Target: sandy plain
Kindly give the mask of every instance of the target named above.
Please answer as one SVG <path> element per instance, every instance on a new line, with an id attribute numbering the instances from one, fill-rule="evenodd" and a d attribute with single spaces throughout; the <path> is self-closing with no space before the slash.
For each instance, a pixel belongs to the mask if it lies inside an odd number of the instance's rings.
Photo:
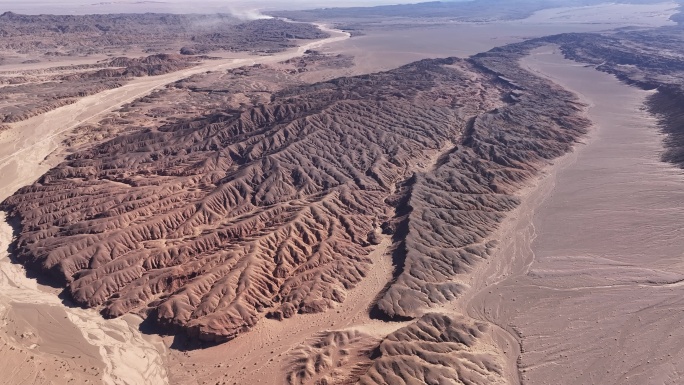
<path id="1" fill-rule="evenodd" d="M 536 269 L 545 285 L 522 283 L 539 278 L 527 276 L 532 250 L 535 262 L 554 245 L 555 250 L 565 233 L 543 235 L 538 230 L 540 215 L 551 199 L 535 210 L 542 199 L 563 195 L 557 186 L 577 186 L 571 181 L 563 181 L 563 172 L 551 171 L 530 193 L 529 197 L 498 235 L 504 242 L 497 260 L 503 261 L 473 279 L 472 286 L 490 285 L 456 308 L 467 305 L 472 314 L 501 326 L 501 343 L 516 345 L 521 335 L 525 352 L 522 356 L 525 383 L 558 383 L 556 373 L 572 383 L 603 383 L 616 373 L 586 372 L 589 377 L 574 379 L 585 371 L 576 369 L 595 361 L 617 330 L 622 315 L 647 308 L 657 302 L 638 323 L 630 323 L 625 335 L 634 337 L 627 342 L 637 347 L 654 346 L 639 343 L 638 338 L 653 338 L 642 334 L 639 322 L 656 321 L 658 310 L 667 311 L 681 296 L 677 285 L 663 286 L 684 279 L 684 275 L 662 274 L 662 270 L 683 272 L 684 268 L 669 257 L 649 265 L 641 256 L 664 234 L 674 240 L 677 228 L 665 228 L 655 217 L 640 224 L 653 230 L 634 249 L 634 237 L 624 231 L 634 210 L 594 207 L 623 215 L 617 233 L 626 238 L 623 243 L 585 226 L 593 244 L 606 243 L 592 253 L 576 250 L 563 253 L 582 257 L 545 258 L 556 266 Z M 37 284 L 3 254 L 0 264 L 4 277 L 1 282 L 4 330 L 3 356 L 11 357 L 4 363 L 13 369 L 9 384 L 28 377 L 30 383 L 82 383 L 102 378 L 111 383 L 276 383 L 284 380 L 279 375 L 288 351 L 319 331 L 351 327 L 379 337 L 401 327 L 404 323 L 381 323 L 368 319 L 369 293 L 376 293 L 392 275 L 389 257 L 376 264 L 371 273 L 339 308 L 324 314 L 298 315 L 285 321 L 266 320 L 249 333 L 240 336 L 230 343 L 199 351 L 168 351 L 171 340 L 139 334 L 135 319 L 104 321 L 97 312 L 65 307 L 51 290 Z M 63 134 L 161 86 L 199 72 L 281 60 L 303 53 L 305 49 L 326 47 L 326 51 L 356 54 L 355 74 L 386 69 L 426 57 L 455 55 L 463 57 L 501 45 L 552 32 L 601 30 L 625 25 L 620 20 L 606 26 L 592 22 L 545 26 L 540 23 L 512 25 L 490 24 L 443 26 L 397 35 L 394 29 L 345 41 L 347 35 L 338 34 L 326 41 L 307 44 L 296 51 L 269 57 L 220 61 L 158 77 L 138 79 L 121 88 L 101 93 L 16 125 L 0 135 L 0 198 L 4 198 L 20 187 L 30 183 L 63 158 L 60 145 Z M 639 120 L 624 118 L 634 126 L 630 143 L 646 144 L 640 159 L 648 159 L 651 168 L 642 170 L 636 177 L 659 177 L 677 191 L 678 171 L 658 162 L 657 154 L 660 144 L 653 120 L 638 113 Z M 589 146 L 557 162 L 569 170 L 606 129 L 613 115 L 625 118 L 624 111 L 639 107 L 644 95 L 601 73 L 611 90 L 625 91 L 626 100 L 608 106 L 626 109 L 599 112 L 598 95 L 585 91 L 585 98 L 595 103 L 589 114 L 598 124 Z M 674 361 L 680 348 L 672 337 L 657 331 L 671 330 L 682 320 L 660 317 L 658 322 L 673 322 L 666 328 L 651 327 L 656 337 L 667 339 L 672 346 L 643 366 L 643 372 L 629 374 L 637 384 L 640 375 L 669 373 L 656 367 L 662 363 L 674 377 L 682 363 Z M 560 270 L 573 268 L 588 255 L 600 255 L 589 272 L 581 272 L 583 287 L 566 287 L 569 281 Z M 653 203 L 651 214 L 676 216 L 676 201 L 659 189 L 663 207 Z M 571 316 L 554 342 L 538 331 L 556 328 L 558 323 L 548 321 L 547 313 Z M 70 373 L 86 371 L 71 378 L 41 378 L 40 368 L 57 371 L 66 364 Z M 591 285 L 600 286 L 601 300 L 615 305 L 600 312 L 595 309 L 597 298 L 589 295 Z M 588 349 L 587 361 L 562 362 L 572 349 Z M 50 330 L 60 330 L 71 342 L 71 348 L 63 351 L 54 348 L 64 342 L 50 337 Z M 674 8 L 670 2 L 648 25 L 664 25 Z M 604 250 L 616 245 L 631 253 L 621 260 Z M 12 230 L 2 221 L 2 250 L 10 243 Z M 578 227 L 592 215 L 585 201 L 577 202 L 588 211 L 582 216 L 574 209 Z M 634 296 L 634 289 L 665 292 L 666 297 Z M 555 217 L 556 223 L 544 223 L 547 232 L 569 222 Z M 576 75 L 561 71 L 552 75 L 560 82 Z M 608 357 L 635 368 L 629 357 Z M 389 240 L 383 240 L 376 252 L 384 255 Z M 612 169 L 630 182 L 636 175 Z M 33 366 L 20 366 L 31 354 L 35 355 Z M 637 136 L 645 125 L 652 127 L 646 137 Z M 623 298 L 644 298 L 628 307 Z M 110 331 L 103 336 L 87 332 L 99 328 Z M 513 368 L 518 351 L 508 348 Z M 643 202 L 644 195 L 631 196 L 627 189 L 625 197 Z M 652 276 L 654 284 L 649 280 L 624 279 L 634 277 Z M 103 348 L 109 344 L 122 347 L 116 352 Z M 469 38 L 474 27 L 480 29 L 476 39 Z M 671 256 L 677 245 L 661 254 Z M 602 342 L 587 348 L 592 331 L 591 341 Z M 513 297 L 523 294 L 529 303 Z M 618 276 L 624 281 L 605 283 Z M 583 69 L 565 64 L 559 68 Z M 610 194 L 604 203 L 615 203 Z M 577 246 L 580 238 L 566 244 Z M 587 186 L 587 191 L 595 191 L 597 186 Z M 589 68 L 581 76 L 596 72 Z M 566 372 L 558 372 L 561 363 Z M 542 72 L 552 73 L 548 66 Z"/>
<path id="2" fill-rule="evenodd" d="M 502 244 L 493 260 L 497 261 L 480 272 L 480 288 L 464 301 L 471 316 L 497 324 L 518 341 L 518 364 L 521 384 L 677 384 L 682 375 L 682 327 L 684 316 L 681 311 L 684 270 L 681 260 L 682 240 L 680 236 L 684 180 L 680 170 L 659 160 L 663 142 L 654 118 L 642 109 L 648 93 L 625 85 L 612 76 L 566 59 L 553 47 L 543 47 L 522 61 L 527 68 L 577 93 L 589 107 L 587 113 L 595 125 L 585 144 L 558 161 L 528 194 L 524 202 L 501 230 Z"/>
<path id="3" fill-rule="evenodd" d="M 425 19 L 361 21 L 368 27 L 362 30 L 363 35 L 349 40 L 328 45 L 326 51 L 353 55 L 356 59 L 356 73 L 365 73 L 386 70 L 421 59 L 451 56 L 465 58 L 478 53 L 487 51 L 495 47 L 518 42 L 533 38 L 569 32 L 595 32 L 631 26 L 638 27 L 655 27 L 675 24 L 668 18 L 677 11 L 678 4 L 673 2 L 664 2 L 659 4 L 641 5 L 608 3 L 594 6 L 549 9 L 536 12 L 530 17 L 520 20 L 481 22 L 452 22 L 442 19 L 435 20 Z M 348 20 L 353 25 L 357 20 Z"/>

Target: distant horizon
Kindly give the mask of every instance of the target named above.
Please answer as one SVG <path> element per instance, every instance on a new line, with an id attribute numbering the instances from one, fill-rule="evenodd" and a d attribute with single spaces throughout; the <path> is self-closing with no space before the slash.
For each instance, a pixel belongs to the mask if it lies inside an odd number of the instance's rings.
<path id="1" fill-rule="evenodd" d="M 237 13 L 254 10 L 268 11 L 285 10 L 295 10 L 319 8 L 333 8 L 386 5 L 413 4 L 433 1 L 435 0 L 344 0 L 337 2 L 333 5 L 328 1 L 318 0 L 267 0 L 261 1 L 239 0 L 198 0 L 194 1 L 180 0 L 112 0 L 108 1 L 96 0 L 70 0 L 57 2 L 41 0 L 28 0 L 20 2 L 5 0 L 0 0 L 0 14 L 7 12 L 36 15 L 41 14 L 78 15 L 89 14 L 130 13 L 194 13 L 198 14 L 207 13 Z M 451 1 L 469 1 L 467 0 L 447 0 Z"/>

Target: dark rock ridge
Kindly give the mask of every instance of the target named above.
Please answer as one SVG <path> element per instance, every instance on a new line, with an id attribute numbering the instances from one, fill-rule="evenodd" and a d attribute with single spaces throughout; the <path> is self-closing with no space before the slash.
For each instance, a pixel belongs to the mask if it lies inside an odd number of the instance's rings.
<path id="1" fill-rule="evenodd" d="M 180 49 L 182 54 L 200 54 L 218 50 L 241 51 L 247 50 L 267 53 L 278 52 L 294 46 L 292 39 L 319 39 L 329 36 L 322 32 L 314 25 L 303 23 L 292 23 L 277 19 L 268 19 L 266 20 L 258 20 L 241 24 L 227 31 L 214 31 L 193 35 L 189 44 Z"/>
<path id="2" fill-rule="evenodd" d="M 659 119 L 659 125 L 667 135 L 665 143 L 667 149 L 662 156 L 663 160 L 677 165 L 681 168 L 684 168 L 684 93 L 663 88 L 653 95 L 649 97 L 648 103 L 650 111 L 656 115 Z"/>
<path id="3" fill-rule="evenodd" d="M 225 50 L 267 52 L 279 51 L 292 46 L 291 39 L 313 39 L 327 37 L 315 26 L 310 24 L 294 23 L 273 19 L 243 22 L 229 15 L 217 14 L 211 15 L 135 14 L 77 15 L 23 15 L 7 12 L 0 16 L 0 49 L 19 53 L 53 55 L 87 55 L 96 53 L 115 52 L 131 48 L 141 48 L 151 52 L 168 52 L 184 46 L 198 53 L 214 50 Z"/>

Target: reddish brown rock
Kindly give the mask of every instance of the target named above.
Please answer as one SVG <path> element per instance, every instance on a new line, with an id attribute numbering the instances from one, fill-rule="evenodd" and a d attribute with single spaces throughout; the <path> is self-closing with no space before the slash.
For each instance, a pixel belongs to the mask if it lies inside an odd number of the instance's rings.
<path id="1" fill-rule="evenodd" d="M 85 306 L 103 306 L 104 315 L 118 316 L 131 311 L 150 315 L 160 324 L 204 340 L 223 341 L 251 328 L 265 313 L 279 319 L 300 312 L 321 312 L 340 302 L 368 271 L 374 242 L 368 237 L 385 223 L 396 223 L 408 233 L 396 239 L 406 251 L 402 266 L 397 266 L 397 278 L 377 306 L 389 316 L 420 316 L 429 307 L 455 298 L 461 288 L 452 280 L 486 255 L 490 245 L 481 241 L 514 204 L 513 190 L 547 160 L 568 150 L 586 122 L 577 118 L 573 97 L 531 77 L 514 80 L 531 82 L 527 89 L 470 62 L 446 59 L 421 61 L 389 72 L 330 81 L 276 93 L 272 102 L 124 135 L 75 155 L 1 204 L 21 223 L 17 259 L 62 280 L 75 301 Z M 507 102 L 506 94 L 517 89 L 518 101 Z"/>

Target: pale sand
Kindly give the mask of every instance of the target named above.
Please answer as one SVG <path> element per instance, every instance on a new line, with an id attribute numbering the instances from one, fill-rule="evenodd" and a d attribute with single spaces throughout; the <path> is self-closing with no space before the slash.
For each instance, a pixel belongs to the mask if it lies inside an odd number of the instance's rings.
<path id="1" fill-rule="evenodd" d="M 520 20 L 471 23 L 456 22 L 445 25 L 443 20 L 437 20 L 441 24 L 435 25 L 433 20 L 419 21 L 413 19 L 394 21 L 379 29 L 368 31 L 366 35 L 326 46 L 327 51 L 355 55 L 357 66 L 354 73 L 365 73 L 388 70 L 420 59 L 452 56 L 465 58 L 492 48 L 533 38 L 568 32 L 595 32 L 630 26 L 647 27 L 655 27 L 674 24 L 669 18 L 677 12 L 677 4 L 670 1 L 656 4 L 638 5 L 609 3 L 590 7 L 557 8 L 540 11 L 525 19 Z"/>
<path id="2" fill-rule="evenodd" d="M 471 315 L 498 325 L 509 334 L 508 341 L 519 340 L 522 346 L 519 364 L 523 384 L 681 384 L 684 372 L 684 271 L 682 224 L 684 209 L 684 177 L 681 170 L 661 162 L 662 140 L 653 117 L 643 111 L 644 98 L 650 93 L 622 84 L 614 77 L 565 59 L 551 47 L 536 51 L 522 62 L 525 66 L 576 92 L 589 106 L 588 115 L 596 125 L 584 146 L 558 161 L 529 193 L 520 209 L 504 225 L 502 233 L 507 234 L 492 263 L 481 271 L 473 293 L 464 302 Z M 510 357 L 512 367 L 520 348 L 516 346 L 516 353 Z"/>
<path id="3" fill-rule="evenodd" d="M 41 286 L 35 280 L 27 278 L 24 268 L 10 262 L 7 251 L 12 239 L 12 228 L 6 223 L 4 213 L 0 213 L 0 326 L 0 355 L 3 359 L 0 363 L 0 384 L 14 385 L 23 383 L 48 384 L 86 383 L 123 384 L 169 384 L 165 361 L 167 350 L 161 337 L 142 335 L 138 329 L 140 319 L 131 315 L 112 320 L 104 320 L 97 311 L 66 307 L 59 299 L 55 290 Z M 60 145 L 66 134 L 78 125 L 94 120 L 115 109 L 160 87 L 191 75 L 207 71 L 222 70 L 260 63 L 272 63 L 303 55 L 304 51 L 348 38 L 349 34 L 320 26 L 331 34 L 330 38 L 305 43 L 297 48 L 276 55 L 214 61 L 189 69 L 160 76 L 135 79 L 122 87 L 84 98 L 75 103 L 12 125 L 11 129 L 0 134 L 0 200 L 5 199 L 21 187 L 31 183 L 64 158 L 66 150 Z"/>

